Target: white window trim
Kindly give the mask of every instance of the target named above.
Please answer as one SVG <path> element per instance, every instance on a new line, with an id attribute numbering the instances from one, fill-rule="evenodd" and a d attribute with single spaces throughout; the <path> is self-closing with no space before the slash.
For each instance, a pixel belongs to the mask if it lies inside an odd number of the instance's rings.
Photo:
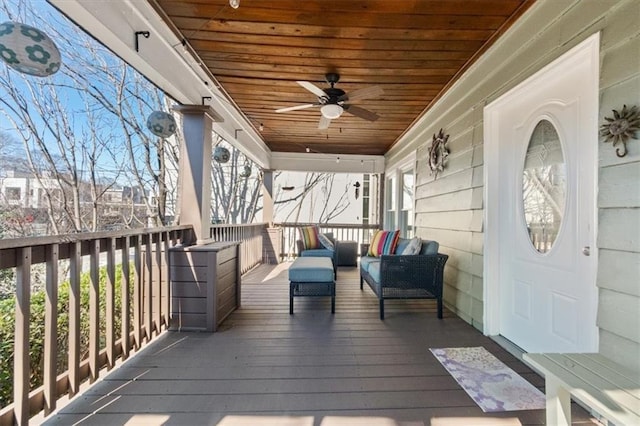
<path id="1" fill-rule="evenodd" d="M 383 219 L 384 223 L 383 224 L 385 229 L 389 229 L 389 224 L 387 221 L 387 213 L 391 210 L 387 204 L 387 199 L 388 183 L 390 179 L 394 179 L 396 193 L 395 206 L 393 206 L 393 211 L 395 211 L 396 219 L 396 228 L 399 224 L 398 222 L 402 208 L 402 178 L 404 173 L 410 170 L 413 170 L 414 183 L 414 189 L 415 191 L 416 177 L 416 168 L 417 154 L 415 150 L 402 159 L 386 169 L 385 174 L 384 203 L 384 210 L 385 214 Z M 412 203 L 411 213 L 415 215 L 415 205 L 416 201 L 414 196 Z"/>

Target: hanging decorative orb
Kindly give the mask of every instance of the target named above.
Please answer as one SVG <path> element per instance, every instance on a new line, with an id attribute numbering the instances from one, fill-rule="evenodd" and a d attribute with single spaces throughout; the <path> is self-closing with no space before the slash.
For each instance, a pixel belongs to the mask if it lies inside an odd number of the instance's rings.
<path id="1" fill-rule="evenodd" d="M 174 117 L 170 114 L 163 111 L 153 111 L 149 116 L 147 120 L 147 126 L 150 131 L 157 136 L 165 138 L 172 136 L 176 132 L 177 126 Z"/>
<path id="2" fill-rule="evenodd" d="M 239 173 L 241 177 L 249 177 L 251 174 L 252 168 L 251 170 L 251 165 L 247 163 L 243 167 L 243 171 Z"/>
<path id="3" fill-rule="evenodd" d="M 60 69 L 61 63 L 61 56 L 59 51 L 54 42 L 43 32 L 31 26 L 11 21 L 0 24 L 0 58 L 10 67 L 20 72 L 34 76 L 45 77 L 54 74 Z"/>
<path id="4" fill-rule="evenodd" d="M 229 150 L 222 146 L 216 146 L 213 156 L 214 160 L 219 163 L 224 163 L 228 162 L 230 158 L 230 154 Z"/>

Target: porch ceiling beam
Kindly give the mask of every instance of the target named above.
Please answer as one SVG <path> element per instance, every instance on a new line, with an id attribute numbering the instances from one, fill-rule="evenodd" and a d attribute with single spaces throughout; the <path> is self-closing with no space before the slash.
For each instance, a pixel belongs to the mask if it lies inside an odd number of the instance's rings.
<path id="1" fill-rule="evenodd" d="M 303 153 L 273 152 L 271 162 L 273 169 L 278 170 L 312 172 L 347 173 L 384 173 L 385 167 L 385 156 L 363 155 L 344 155 L 316 153 Z"/>
<path id="2" fill-rule="evenodd" d="M 237 109 L 217 85 L 215 77 L 209 74 L 190 54 L 183 52 L 182 39 L 166 23 L 147 1 L 135 1 L 131 0 L 113 1 L 49 0 L 51 4 L 138 71 L 181 104 L 186 105 L 197 105 L 202 103 L 204 97 L 212 97 L 207 102 L 224 121 L 213 124 L 213 129 L 229 142 L 238 148 L 262 168 L 271 168 L 271 152 L 255 129 Z M 139 52 L 135 48 L 136 40 L 135 31 L 149 31 L 151 37 L 139 39 Z M 235 131 L 242 128 L 242 132 Z"/>

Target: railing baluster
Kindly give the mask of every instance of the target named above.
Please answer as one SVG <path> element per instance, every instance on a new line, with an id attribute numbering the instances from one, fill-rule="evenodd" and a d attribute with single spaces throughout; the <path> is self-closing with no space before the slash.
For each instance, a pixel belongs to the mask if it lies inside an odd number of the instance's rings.
<path id="1" fill-rule="evenodd" d="M 90 270 L 89 309 L 89 354 L 90 380 L 92 384 L 97 379 L 99 374 L 98 370 L 99 340 L 100 319 L 99 306 L 99 289 L 100 285 L 99 280 L 99 270 L 100 240 L 93 240 L 90 244 Z"/>
<path id="2" fill-rule="evenodd" d="M 71 243 L 70 248 L 70 280 L 69 303 L 69 334 L 68 338 L 69 354 L 68 364 L 69 372 L 69 395 L 74 396 L 79 390 L 80 376 L 79 378 L 80 356 L 80 302 L 81 298 L 80 291 L 81 271 L 82 267 L 81 248 L 81 241 Z"/>
<path id="3" fill-rule="evenodd" d="M 105 291 L 106 301 L 106 310 L 105 314 L 106 322 L 106 344 L 107 366 L 109 370 L 115 365 L 115 340 L 114 336 L 115 332 L 114 328 L 115 326 L 115 268 L 115 251 L 116 247 L 115 238 L 107 238 L 106 257 L 107 262 L 106 269 L 106 287 Z"/>
<path id="4" fill-rule="evenodd" d="M 136 238 L 134 248 L 134 281 L 133 298 L 134 310 L 133 315 L 134 327 L 134 331 L 136 350 L 140 349 L 142 346 L 142 291 L 143 287 L 142 264 L 142 235 L 138 235 Z"/>
<path id="5" fill-rule="evenodd" d="M 157 233 L 153 235 L 157 238 L 155 245 L 155 249 L 153 259 L 153 264 L 156 271 L 155 284 L 153 292 L 155 294 L 154 319 L 154 324 L 156 332 L 155 335 L 157 335 L 161 332 L 162 326 L 162 298 L 163 294 L 162 287 L 162 281 L 164 277 L 162 269 L 162 233 Z"/>
<path id="6" fill-rule="evenodd" d="M 29 340 L 30 320 L 31 255 L 31 247 L 24 247 L 19 250 L 16 268 L 16 294 L 15 317 L 14 362 L 13 386 L 15 409 L 15 418 L 18 425 L 28 425 L 29 414 L 30 368 L 29 360 L 30 344 Z"/>
<path id="7" fill-rule="evenodd" d="M 45 308 L 44 368 L 44 410 L 46 415 L 54 411 L 57 405 L 57 337 L 58 325 L 57 321 L 58 311 L 57 307 L 58 299 L 58 278 L 59 244 L 46 245 L 45 254 L 46 261 Z"/>
<path id="8" fill-rule="evenodd" d="M 130 246 L 130 240 L 128 236 L 124 236 L 122 242 L 122 249 L 121 253 L 122 259 L 121 296 L 121 314 L 122 318 L 121 323 L 121 338 L 122 358 L 127 360 L 130 350 L 130 342 L 129 338 L 130 332 L 130 303 L 129 290 L 131 285 L 130 274 L 130 262 L 129 258 Z"/>
<path id="9" fill-rule="evenodd" d="M 163 284 L 163 288 L 162 292 L 165 298 L 163 306 L 163 311 L 164 327 L 166 330 L 169 326 L 170 300 L 170 296 L 169 259 L 170 237 L 170 232 L 166 232 L 162 234 L 163 236 L 163 266 L 162 270 Z"/>
<path id="10" fill-rule="evenodd" d="M 153 319 L 152 316 L 153 312 L 152 293 L 152 252 L 153 248 L 152 239 L 152 233 L 146 234 L 147 239 L 145 247 L 145 262 L 144 285 L 144 304 L 144 321 L 146 342 L 151 341 L 153 335 L 152 324 Z"/>

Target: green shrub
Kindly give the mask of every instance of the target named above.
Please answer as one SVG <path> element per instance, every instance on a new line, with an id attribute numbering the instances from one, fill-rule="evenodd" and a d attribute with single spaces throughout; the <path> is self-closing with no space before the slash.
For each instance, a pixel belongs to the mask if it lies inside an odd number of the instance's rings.
<path id="1" fill-rule="evenodd" d="M 0 300 L 0 408 L 12 403 L 15 317 L 15 297 L 8 299 Z M 46 296 L 44 291 L 36 291 L 31 294 L 30 349 L 30 388 L 34 389 L 43 384 L 44 364 L 44 336 L 45 300 Z M 58 288 L 57 342 L 58 346 L 57 373 L 61 373 L 67 369 L 68 362 L 69 310 L 69 299 L 70 285 L 69 281 L 64 281 Z M 91 285 L 89 273 L 83 273 L 81 277 L 80 292 L 80 341 L 81 359 L 88 357 L 89 337 L 89 292 Z M 101 268 L 99 276 L 100 329 L 100 348 L 104 348 L 106 344 L 106 268 Z M 115 317 L 114 331 L 117 337 L 121 332 L 121 284 L 122 270 L 121 265 L 117 265 L 115 275 L 114 303 Z M 132 287 L 128 292 L 132 296 Z M 133 282 L 133 272 L 130 280 Z M 133 310 L 130 306 L 130 316 Z"/>

